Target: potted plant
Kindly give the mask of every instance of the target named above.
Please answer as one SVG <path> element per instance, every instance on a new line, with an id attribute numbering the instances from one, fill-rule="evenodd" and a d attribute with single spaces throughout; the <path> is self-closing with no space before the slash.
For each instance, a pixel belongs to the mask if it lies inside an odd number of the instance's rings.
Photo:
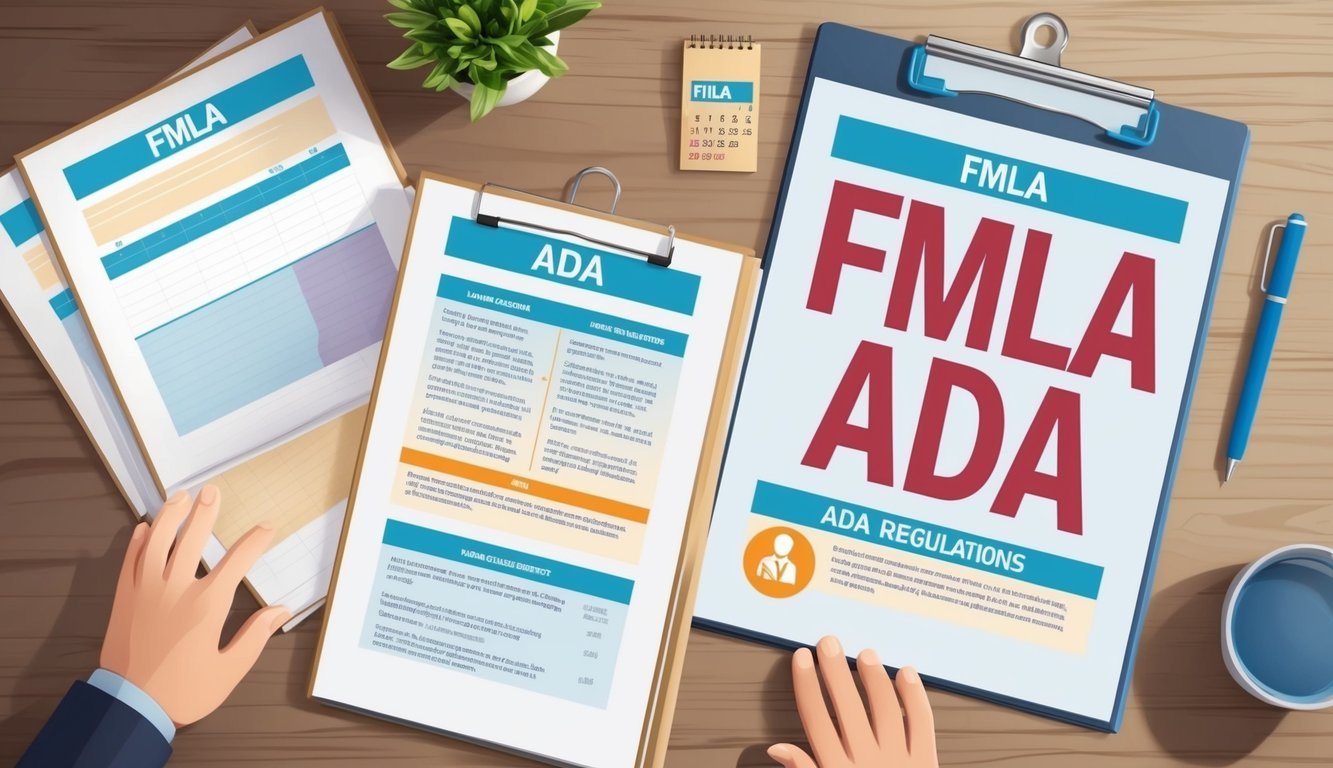
<path id="1" fill-rule="evenodd" d="M 451 88 L 471 101 L 471 119 L 475 122 L 496 107 L 515 104 L 531 96 L 551 78 L 563 75 L 569 68 L 555 53 L 560 30 L 572 25 L 602 4 L 596 0 L 387 0 L 398 10 L 384 16 L 393 26 L 407 30 L 403 35 L 412 44 L 387 67 L 404 70 L 433 65 L 422 86 L 440 91 Z"/>

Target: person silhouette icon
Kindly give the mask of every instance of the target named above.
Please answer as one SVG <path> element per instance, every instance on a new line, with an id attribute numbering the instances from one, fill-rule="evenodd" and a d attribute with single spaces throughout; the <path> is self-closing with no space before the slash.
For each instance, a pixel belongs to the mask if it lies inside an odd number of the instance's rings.
<path id="1" fill-rule="evenodd" d="M 795 542 L 792 537 L 784 532 L 774 537 L 773 548 L 773 554 L 765 557 L 760 562 L 756 574 L 761 580 L 793 585 L 797 582 L 798 568 L 789 558 Z"/>

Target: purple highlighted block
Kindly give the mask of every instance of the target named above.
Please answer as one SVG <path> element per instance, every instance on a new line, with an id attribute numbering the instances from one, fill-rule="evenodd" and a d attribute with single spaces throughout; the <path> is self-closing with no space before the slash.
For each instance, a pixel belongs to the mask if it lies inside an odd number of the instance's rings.
<path id="1" fill-rule="evenodd" d="M 372 225 L 350 235 L 294 264 L 292 268 L 318 331 L 318 352 L 325 366 L 338 361 L 382 340 L 388 318 L 397 272 L 377 227 Z"/>

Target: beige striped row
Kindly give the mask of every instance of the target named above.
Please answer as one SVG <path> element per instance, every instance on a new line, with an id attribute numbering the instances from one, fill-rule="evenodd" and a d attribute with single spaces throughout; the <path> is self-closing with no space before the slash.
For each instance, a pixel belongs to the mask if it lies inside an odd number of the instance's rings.
<path id="1" fill-rule="evenodd" d="M 49 253 L 43 245 L 39 244 L 24 253 L 22 257 L 39 285 L 44 290 L 48 290 L 56 286 L 64 287 L 64 283 L 51 260 Z"/>
<path id="2" fill-rule="evenodd" d="M 104 245 L 153 222 L 168 218 L 172 212 L 192 204 L 273 166 L 333 134 L 334 126 L 321 99 L 314 96 L 229 140 L 193 158 L 85 209 L 84 214 L 91 232 L 98 245 Z"/>

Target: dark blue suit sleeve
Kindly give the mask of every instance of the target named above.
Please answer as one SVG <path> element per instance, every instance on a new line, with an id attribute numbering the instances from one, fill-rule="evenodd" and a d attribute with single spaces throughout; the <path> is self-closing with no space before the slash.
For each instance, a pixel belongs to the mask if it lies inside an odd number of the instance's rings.
<path id="1" fill-rule="evenodd" d="M 82 681 L 76 681 L 19 762 L 16 768 L 162 768 L 172 753 L 170 744 L 152 723 L 132 707 L 99 689 Z"/>

